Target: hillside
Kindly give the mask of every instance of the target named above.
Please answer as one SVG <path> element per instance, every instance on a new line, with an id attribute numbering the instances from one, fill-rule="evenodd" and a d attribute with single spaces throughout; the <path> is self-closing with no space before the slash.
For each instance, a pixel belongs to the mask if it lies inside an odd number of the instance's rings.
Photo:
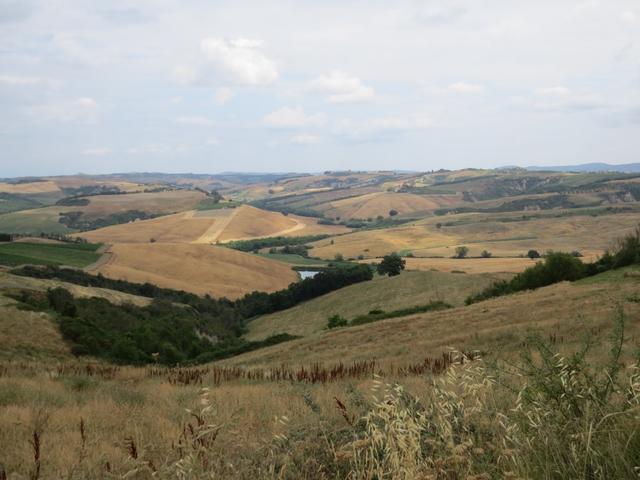
<path id="1" fill-rule="evenodd" d="M 454 305 L 463 305 L 465 297 L 472 292 L 480 290 L 492 282 L 492 277 L 484 275 L 459 275 L 436 272 L 408 271 L 398 276 L 392 277 L 376 276 L 372 281 L 347 287 L 301 304 L 293 308 L 254 319 L 249 323 L 248 332 L 245 337 L 251 340 L 260 340 L 277 333 L 289 333 L 293 335 L 307 336 L 324 330 L 329 316 L 338 314 L 348 319 L 365 314 L 372 310 L 381 309 L 388 311 L 420 305 L 439 300 Z"/>
<path id="2" fill-rule="evenodd" d="M 439 312 L 412 315 L 401 318 L 384 320 L 364 325 L 319 332 L 295 341 L 249 353 L 224 361 L 227 365 L 275 366 L 283 363 L 294 364 L 349 362 L 367 360 L 373 358 L 398 364 L 427 356 L 436 356 L 449 347 L 468 350 L 478 349 L 490 355 L 499 353 L 502 358 L 516 354 L 527 331 L 540 331 L 547 335 L 554 335 L 563 348 L 575 348 L 588 332 L 601 338 L 610 330 L 617 305 L 623 304 L 628 319 L 626 337 L 630 343 L 640 334 L 640 324 L 633 319 L 640 318 L 640 304 L 635 300 L 640 290 L 640 271 L 636 267 L 606 274 L 576 283 L 564 283 Z"/>
<path id="3" fill-rule="evenodd" d="M 349 230 L 341 226 L 317 225 L 317 219 L 294 216 L 285 216 L 279 213 L 262 210 L 246 205 L 235 208 L 227 208 L 199 211 L 189 211 L 157 218 L 119 225 L 115 225 L 92 231 L 81 233 L 82 237 L 90 241 L 98 241 L 106 243 L 148 243 L 152 239 L 157 242 L 209 244 L 234 240 L 278 236 L 293 236 L 323 233 L 332 234 L 348 232 Z"/>
<path id="4" fill-rule="evenodd" d="M 148 282 L 164 287 L 220 297 L 235 298 L 256 290 L 270 292 L 285 288 L 298 279 L 298 275 L 286 264 L 266 259 L 259 256 L 221 247 L 206 245 L 175 243 L 116 243 L 107 250 L 108 259 L 91 271 L 111 278 L 122 279 L 138 283 Z"/>

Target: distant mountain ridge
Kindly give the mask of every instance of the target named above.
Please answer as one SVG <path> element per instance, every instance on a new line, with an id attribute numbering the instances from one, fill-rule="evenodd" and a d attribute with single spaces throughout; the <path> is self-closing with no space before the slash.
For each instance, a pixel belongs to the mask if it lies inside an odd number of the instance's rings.
<path id="1" fill-rule="evenodd" d="M 527 170 L 534 171 L 547 171 L 570 172 L 610 172 L 633 173 L 640 173 L 640 163 L 623 164 L 619 165 L 614 165 L 603 163 L 588 163 L 586 164 L 564 166 L 532 166 L 526 167 Z"/>

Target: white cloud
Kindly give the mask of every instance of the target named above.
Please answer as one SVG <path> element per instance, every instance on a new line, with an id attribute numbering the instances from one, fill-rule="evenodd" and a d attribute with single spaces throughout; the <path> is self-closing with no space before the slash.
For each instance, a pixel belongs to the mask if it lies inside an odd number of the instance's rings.
<path id="1" fill-rule="evenodd" d="M 89 109 L 93 109 L 97 107 L 97 103 L 94 98 L 88 97 L 81 97 L 77 99 L 76 98 L 75 104 L 80 107 Z"/>
<path id="2" fill-rule="evenodd" d="M 201 49 L 205 57 L 219 73 L 223 74 L 231 81 L 239 85 L 260 86 L 272 84 L 278 77 L 278 73 L 275 63 L 264 55 L 261 50 L 262 42 L 242 38 L 229 40 L 225 39 L 206 38 L 201 41 Z"/>
<path id="3" fill-rule="evenodd" d="M 305 133 L 300 133 L 302 134 L 295 135 L 290 139 L 290 143 L 302 145 L 315 144 L 320 141 L 320 137 L 316 135 Z"/>
<path id="4" fill-rule="evenodd" d="M 198 78 L 198 74 L 197 70 L 193 67 L 184 65 L 180 65 L 173 69 L 172 76 L 175 82 L 182 85 L 188 85 L 196 82 Z"/>
<path id="5" fill-rule="evenodd" d="M 102 156 L 106 155 L 110 153 L 110 149 L 105 147 L 95 147 L 97 148 L 92 148 L 86 149 L 81 152 L 82 155 L 91 156 Z"/>
<path id="6" fill-rule="evenodd" d="M 326 121 L 325 115 L 321 113 L 313 114 L 306 114 L 300 105 L 295 107 L 283 107 L 266 115 L 263 119 L 263 123 L 269 126 L 279 128 L 291 128 L 314 127 L 321 127 Z"/>
<path id="7" fill-rule="evenodd" d="M 624 22 L 634 24 L 640 22 L 640 16 L 637 12 L 633 11 L 624 11 L 620 16 L 621 20 Z"/>
<path id="8" fill-rule="evenodd" d="M 435 127 L 436 123 L 432 118 L 424 114 L 410 114 L 406 115 L 384 116 L 370 118 L 363 121 L 356 121 L 349 119 L 343 119 L 337 123 L 337 127 L 335 132 L 338 136 L 350 141 L 361 142 L 373 142 L 387 140 L 392 137 L 411 132 L 423 130 Z"/>
<path id="9" fill-rule="evenodd" d="M 175 123 L 183 125 L 198 126 L 213 126 L 214 123 L 209 119 L 205 117 L 199 116 L 183 116 L 175 119 Z"/>
<path id="10" fill-rule="evenodd" d="M 59 81 L 46 78 L 26 76 L 21 76 L 0 74 L 0 85 L 19 87 L 26 87 L 41 86 L 54 88 L 60 85 Z"/>
<path id="11" fill-rule="evenodd" d="M 447 89 L 448 92 L 466 94 L 476 94 L 484 92 L 484 87 L 482 85 L 470 83 L 462 81 L 459 81 L 448 86 Z"/>
<path id="12" fill-rule="evenodd" d="M 72 122 L 77 123 L 92 123 L 96 121 L 98 110 L 98 104 L 92 97 L 81 97 L 71 100 L 64 100 L 56 101 L 46 104 L 33 106 L 25 108 L 26 113 L 37 121 L 44 121 L 68 123 Z"/>
<path id="13" fill-rule="evenodd" d="M 306 90 L 308 91 L 327 95 L 327 100 L 331 103 L 354 103 L 365 102 L 373 99 L 375 93 L 373 88 L 364 85 L 360 79 L 356 77 L 348 75 L 338 70 L 335 70 L 326 75 L 322 75 L 316 79 L 308 82 Z"/>
<path id="14" fill-rule="evenodd" d="M 223 105 L 233 98 L 235 96 L 235 92 L 231 88 L 227 87 L 220 87 L 215 91 L 213 99 L 214 103 L 218 105 Z"/>
<path id="15" fill-rule="evenodd" d="M 570 89 L 566 87 L 562 86 L 555 86 L 551 87 L 546 87 L 535 89 L 534 93 L 539 96 L 556 96 L 565 97 L 571 95 L 572 93 Z"/>
<path id="16" fill-rule="evenodd" d="M 210 146 L 217 146 L 221 145 L 222 142 L 217 138 L 216 137 L 212 137 L 205 141 L 205 145 Z"/>
<path id="17" fill-rule="evenodd" d="M 183 101 L 183 97 L 181 96 L 175 96 L 171 98 L 170 101 L 173 104 L 181 104 Z"/>

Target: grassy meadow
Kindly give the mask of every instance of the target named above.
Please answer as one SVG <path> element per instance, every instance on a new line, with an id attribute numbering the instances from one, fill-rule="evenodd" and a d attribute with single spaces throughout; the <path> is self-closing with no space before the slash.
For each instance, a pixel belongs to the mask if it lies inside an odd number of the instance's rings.
<path id="1" fill-rule="evenodd" d="M 96 251 L 102 246 L 99 244 L 92 244 L 74 243 L 70 244 L 62 243 L 38 243 L 13 242 L 9 243 L 0 243 L 0 264 L 13 266 L 25 264 L 46 265 L 61 265 L 77 267 L 85 267 L 97 261 L 101 258 L 102 254 Z"/>

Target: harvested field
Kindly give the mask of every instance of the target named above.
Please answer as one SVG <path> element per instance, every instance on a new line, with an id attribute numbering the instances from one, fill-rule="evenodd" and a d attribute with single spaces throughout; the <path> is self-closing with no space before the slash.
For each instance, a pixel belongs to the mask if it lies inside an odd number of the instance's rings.
<path id="1" fill-rule="evenodd" d="M 406 266 L 407 270 L 427 271 L 432 270 L 437 270 L 441 272 L 447 272 L 460 271 L 471 274 L 488 273 L 519 273 L 528 267 L 532 266 L 536 263 L 528 258 L 501 258 L 493 257 L 491 258 L 467 258 L 463 259 L 443 258 L 406 258 Z"/>
<path id="2" fill-rule="evenodd" d="M 245 205 L 235 208 L 183 212 L 148 220 L 112 226 L 84 233 L 80 236 L 91 241 L 99 241 L 107 243 L 149 243 L 153 238 L 156 242 L 167 243 L 189 243 L 204 244 L 273 236 L 290 236 L 341 233 L 349 232 L 347 228 L 341 226 L 317 225 L 317 219 L 292 215 L 286 216 L 279 213 L 261 210 L 250 206 Z"/>
<path id="3" fill-rule="evenodd" d="M 316 207 L 316 209 L 323 212 L 325 216 L 332 218 L 350 219 L 355 218 L 361 219 L 374 218 L 380 215 L 388 218 L 390 210 L 395 210 L 402 215 L 433 210 L 452 203 L 458 197 L 433 196 L 434 197 L 421 196 L 408 193 L 375 192 L 352 198 L 347 198 L 330 202 Z"/>
<path id="4" fill-rule="evenodd" d="M 36 182 L 12 184 L 0 182 L 0 193 L 23 194 L 33 194 L 54 192 L 58 192 L 60 189 L 53 181 L 43 181 L 41 182 Z"/>
<path id="5" fill-rule="evenodd" d="M 266 259 L 259 256 L 221 247 L 178 243 L 118 243 L 108 249 L 109 260 L 97 268 L 93 273 L 101 273 L 107 277 L 139 283 L 149 282 L 164 287 L 188 291 L 202 295 L 207 294 L 218 297 L 236 298 L 253 291 L 274 291 L 285 288 L 291 283 L 296 281 L 298 276 L 288 265 Z"/>
<path id="6" fill-rule="evenodd" d="M 157 214 L 165 214 L 178 212 L 192 209 L 201 201 L 205 198 L 205 194 L 201 192 L 188 190 L 177 190 L 175 191 L 167 191 L 148 193 L 139 193 L 116 195 L 102 195 L 86 197 L 90 202 L 88 206 L 76 208 L 76 210 L 83 212 L 85 217 L 96 218 L 107 216 L 113 214 L 130 210 L 137 210 Z"/>
<path id="7" fill-rule="evenodd" d="M 106 243 L 149 243 L 152 239 L 158 242 L 169 243 L 189 243 L 197 239 L 207 231 L 213 225 L 217 224 L 217 219 L 198 216 L 193 211 L 189 211 L 142 221 L 137 221 L 125 224 L 115 225 L 83 233 L 79 235 L 90 241 L 98 241 Z"/>

